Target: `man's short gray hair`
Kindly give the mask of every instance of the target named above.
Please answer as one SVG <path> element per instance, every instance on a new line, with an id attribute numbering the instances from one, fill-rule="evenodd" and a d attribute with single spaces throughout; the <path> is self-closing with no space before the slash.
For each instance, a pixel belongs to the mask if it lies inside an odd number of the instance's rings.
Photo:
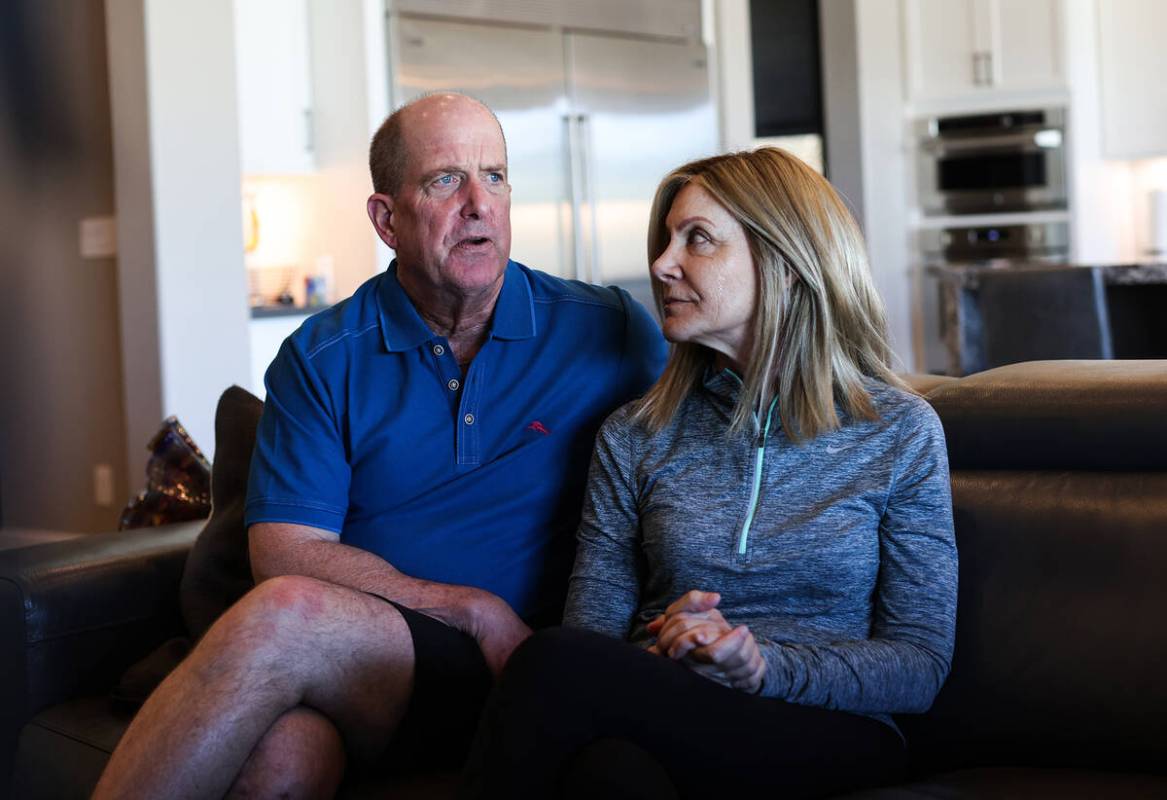
<path id="1" fill-rule="evenodd" d="M 369 153 L 369 166 L 374 192 L 394 196 L 400 191 L 404 177 L 408 156 L 405 142 L 403 121 L 405 112 L 417 103 L 430 97 L 448 95 L 464 97 L 476 103 L 490 113 L 503 137 L 504 153 L 506 145 L 502 127 L 492 109 L 479 99 L 459 91 L 439 90 L 424 93 L 406 102 L 387 117 L 372 138 Z"/>

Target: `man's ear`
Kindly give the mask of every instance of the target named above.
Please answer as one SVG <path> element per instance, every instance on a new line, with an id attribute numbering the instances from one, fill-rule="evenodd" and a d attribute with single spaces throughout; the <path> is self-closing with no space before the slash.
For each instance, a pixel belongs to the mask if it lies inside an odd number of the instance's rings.
<path id="1" fill-rule="evenodd" d="M 397 250 L 397 240 L 393 216 L 394 204 L 393 198 L 387 194 L 375 193 L 367 199 L 367 212 L 374 227 L 382 241 L 392 249 Z"/>

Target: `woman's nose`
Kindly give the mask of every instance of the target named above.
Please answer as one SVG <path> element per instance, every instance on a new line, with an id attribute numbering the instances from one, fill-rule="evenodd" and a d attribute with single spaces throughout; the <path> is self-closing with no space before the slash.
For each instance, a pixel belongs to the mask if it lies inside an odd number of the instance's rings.
<path id="1" fill-rule="evenodd" d="M 650 275 L 663 282 L 669 282 L 680 277 L 680 268 L 672 252 L 672 248 L 667 248 L 650 266 Z"/>

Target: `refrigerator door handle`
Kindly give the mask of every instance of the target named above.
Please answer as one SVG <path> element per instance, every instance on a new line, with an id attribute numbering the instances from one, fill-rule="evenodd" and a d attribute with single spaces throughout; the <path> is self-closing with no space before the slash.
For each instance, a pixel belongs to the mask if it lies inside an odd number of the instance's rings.
<path id="1" fill-rule="evenodd" d="M 579 127 L 580 115 L 570 113 L 563 116 L 566 127 L 567 161 L 569 169 L 569 180 L 572 247 L 572 275 L 578 280 L 587 280 L 583 272 L 585 266 L 585 258 L 581 214 L 584 201 L 582 153 L 579 141 L 580 135 Z"/>
<path id="2" fill-rule="evenodd" d="M 584 197 L 588 208 L 589 232 L 588 244 L 587 281 L 594 284 L 601 280 L 599 260 L 599 240 L 597 216 L 597 207 L 595 195 L 594 160 L 591 153 L 591 137 L 592 133 L 590 116 L 581 113 L 578 118 L 578 142 L 584 182 Z"/>

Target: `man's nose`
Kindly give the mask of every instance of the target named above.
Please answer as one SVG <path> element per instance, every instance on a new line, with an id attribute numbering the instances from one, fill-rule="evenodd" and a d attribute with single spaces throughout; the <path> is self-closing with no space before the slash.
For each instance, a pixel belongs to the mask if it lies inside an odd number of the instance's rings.
<path id="1" fill-rule="evenodd" d="M 466 186 L 461 213 L 463 217 L 477 219 L 483 214 L 487 200 L 487 191 L 480 180 L 473 179 L 466 182 Z"/>

